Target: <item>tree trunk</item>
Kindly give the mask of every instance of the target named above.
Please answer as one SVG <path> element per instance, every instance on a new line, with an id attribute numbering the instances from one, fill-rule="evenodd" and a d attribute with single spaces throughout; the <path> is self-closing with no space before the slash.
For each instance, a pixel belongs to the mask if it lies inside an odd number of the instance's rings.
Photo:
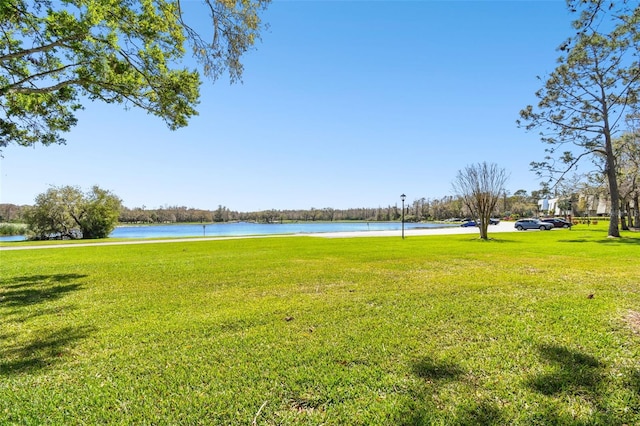
<path id="1" fill-rule="evenodd" d="M 477 216 L 479 221 L 478 226 L 480 230 L 480 238 L 484 240 L 488 240 L 488 229 L 490 221 L 491 214 L 495 207 L 499 198 L 499 195 L 492 199 L 486 194 L 479 208 L 478 214 Z"/>
<path id="2" fill-rule="evenodd" d="M 627 224 L 627 215 L 626 213 L 629 205 L 630 204 L 625 201 L 627 200 L 623 200 L 622 203 L 622 207 L 620 219 L 620 226 L 622 230 L 629 230 L 629 226 Z"/>
<path id="3" fill-rule="evenodd" d="M 609 126 L 606 126 L 605 133 L 606 167 L 606 172 L 609 184 L 611 208 L 608 235 L 610 237 L 620 237 L 619 228 L 618 228 L 620 212 L 620 197 L 617 182 L 615 158 L 612 145 L 610 133 L 607 131 Z"/>
<path id="4" fill-rule="evenodd" d="M 480 223 L 478 224 L 480 231 L 480 238 L 484 240 L 488 240 L 488 228 L 489 222 L 488 218 L 480 218 Z"/>
<path id="5" fill-rule="evenodd" d="M 636 194 L 633 198 L 633 226 L 636 228 L 640 228 L 640 197 Z"/>

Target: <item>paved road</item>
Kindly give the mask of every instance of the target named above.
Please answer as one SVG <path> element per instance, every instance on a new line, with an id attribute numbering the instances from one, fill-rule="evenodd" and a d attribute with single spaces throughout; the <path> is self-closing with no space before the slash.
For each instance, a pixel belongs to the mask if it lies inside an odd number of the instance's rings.
<path id="1" fill-rule="evenodd" d="M 200 237 L 169 239 L 147 240 L 116 241 L 112 242 L 92 242 L 69 244 L 56 244 L 40 245 L 18 246 L 8 246 L 0 247 L 0 251 L 16 250 L 39 249 L 67 248 L 97 246 L 120 245 L 147 244 L 182 242 L 192 242 L 237 239 L 250 238 L 266 238 L 300 236 L 306 236 L 324 238 L 342 238 L 365 237 L 400 237 L 402 231 L 396 230 L 391 231 L 368 231 L 346 232 L 339 232 L 308 234 L 282 235 L 243 236 L 227 237 Z M 477 227 L 447 227 L 444 228 L 405 229 L 405 237 L 431 235 L 464 234 L 479 234 Z M 493 233 L 512 232 L 516 232 L 513 226 L 513 222 L 501 222 L 497 225 L 490 225 L 489 230 L 489 236 Z"/>
<path id="2" fill-rule="evenodd" d="M 428 235 L 468 234 L 475 234 L 479 235 L 479 231 L 477 227 L 465 227 L 455 226 L 457 227 L 433 228 L 415 229 L 405 230 L 405 237 Z M 396 230 L 392 231 L 373 231 L 351 232 L 322 233 L 309 235 L 316 237 L 333 238 L 359 237 L 401 236 L 401 231 Z M 498 232 L 516 232 L 513 222 L 501 222 L 497 225 L 490 225 L 488 231 L 489 235 Z"/>

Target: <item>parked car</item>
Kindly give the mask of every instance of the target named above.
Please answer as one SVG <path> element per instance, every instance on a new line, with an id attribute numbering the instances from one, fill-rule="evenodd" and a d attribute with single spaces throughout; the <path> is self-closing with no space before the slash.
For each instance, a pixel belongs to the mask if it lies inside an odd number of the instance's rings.
<path id="1" fill-rule="evenodd" d="M 479 226 L 479 221 L 467 219 L 461 224 L 461 227 L 468 227 Z M 499 219 L 491 218 L 489 220 L 489 224 L 492 225 L 497 225 L 500 221 Z"/>
<path id="2" fill-rule="evenodd" d="M 570 228 L 572 225 L 572 223 L 564 219 L 560 218 L 545 218 L 541 220 L 545 222 L 553 223 L 555 228 Z"/>
<path id="3" fill-rule="evenodd" d="M 538 219 L 522 219 L 515 222 L 514 227 L 518 230 L 538 229 L 543 230 L 550 230 L 554 228 L 554 224 L 549 222 L 545 222 Z"/>

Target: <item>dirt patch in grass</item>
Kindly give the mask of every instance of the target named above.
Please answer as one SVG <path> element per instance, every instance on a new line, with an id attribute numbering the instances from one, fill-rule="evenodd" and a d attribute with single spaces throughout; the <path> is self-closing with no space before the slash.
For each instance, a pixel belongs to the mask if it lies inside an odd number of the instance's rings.
<path id="1" fill-rule="evenodd" d="M 640 334 L 640 312 L 634 311 L 629 311 L 625 319 L 630 328 L 632 329 L 634 333 L 636 333 Z"/>

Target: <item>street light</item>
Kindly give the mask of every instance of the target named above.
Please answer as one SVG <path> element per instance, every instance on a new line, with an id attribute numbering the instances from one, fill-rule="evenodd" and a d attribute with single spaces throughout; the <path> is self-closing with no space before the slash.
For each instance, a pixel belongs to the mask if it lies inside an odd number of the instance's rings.
<path id="1" fill-rule="evenodd" d="M 403 193 L 400 197 L 402 202 L 402 220 L 401 218 L 402 224 L 402 239 L 404 239 L 404 215 L 405 211 L 404 208 L 404 204 L 406 197 L 407 196 Z"/>

